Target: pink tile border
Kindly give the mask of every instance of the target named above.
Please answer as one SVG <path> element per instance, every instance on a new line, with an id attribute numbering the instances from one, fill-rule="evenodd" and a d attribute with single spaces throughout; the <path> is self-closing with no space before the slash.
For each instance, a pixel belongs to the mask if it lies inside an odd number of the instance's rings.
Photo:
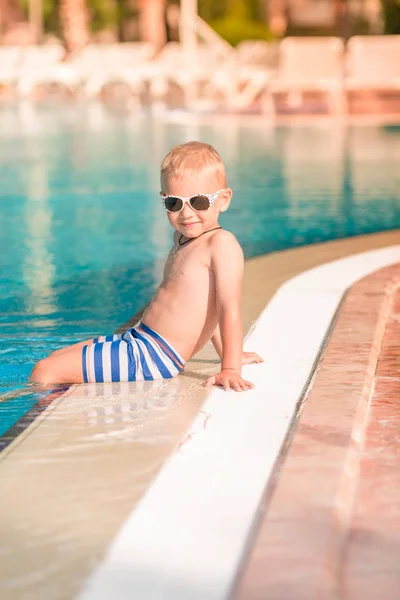
<path id="1" fill-rule="evenodd" d="M 235 600 L 285 600 L 328 599 L 364 600 L 381 597 L 389 600 L 400 597 L 400 578 L 392 565 L 385 570 L 386 551 L 382 548 L 382 539 L 392 531 L 390 517 L 380 519 L 380 532 L 374 529 L 375 537 L 366 535 L 375 516 L 374 506 L 378 508 L 385 498 L 376 495 L 375 504 L 367 503 L 371 489 L 379 485 L 379 474 L 385 466 L 377 461 L 372 468 L 366 456 L 382 448 L 387 452 L 388 441 L 379 445 L 374 439 L 375 415 L 384 414 L 386 395 L 382 401 L 382 390 L 400 389 L 400 379 L 392 389 L 391 384 L 383 386 L 383 378 L 400 377 L 400 353 L 395 352 L 397 335 L 400 330 L 400 263 L 380 270 L 364 278 L 352 286 L 342 304 L 335 326 L 318 365 L 313 381 L 306 393 L 290 435 L 287 451 L 276 473 L 275 486 L 266 490 L 259 517 L 259 526 L 234 594 Z M 392 498 L 397 497 L 396 519 L 400 523 L 400 477 L 386 475 L 392 486 Z M 400 525 L 385 546 L 400 555 Z M 390 446 L 396 458 L 400 458 L 400 440 L 399 447 Z M 366 563 L 373 571 L 374 577 L 366 578 Z M 390 584 L 382 585 L 386 571 Z"/>

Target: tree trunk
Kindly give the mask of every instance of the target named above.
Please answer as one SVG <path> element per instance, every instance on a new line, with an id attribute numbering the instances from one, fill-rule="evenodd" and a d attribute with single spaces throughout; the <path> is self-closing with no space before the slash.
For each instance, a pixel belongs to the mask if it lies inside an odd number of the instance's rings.
<path id="1" fill-rule="evenodd" d="M 139 0 L 138 4 L 139 10 L 139 17 L 140 39 L 151 43 L 159 50 L 165 45 L 166 41 L 165 1 L 166 0 Z"/>
<path id="2" fill-rule="evenodd" d="M 268 24 L 270 31 L 274 34 L 278 36 L 283 36 L 285 33 L 288 25 L 287 20 L 287 0 L 269 0 L 267 7 L 267 14 Z"/>
<path id="3" fill-rule="evenodd" d="M 89 28 L 89 12 L 85 0 L 60 0 L 59 10 L 60 24 L 67 54 L 78 52 L 89 43 L 90 39 Z"/>
<path id="4" fill-rule="evenodd" d="M 24 20 L 23 12 L 18 0 L 0 0 L 0 33 L 5 34 L 17 24 L 23 22 Z"/>

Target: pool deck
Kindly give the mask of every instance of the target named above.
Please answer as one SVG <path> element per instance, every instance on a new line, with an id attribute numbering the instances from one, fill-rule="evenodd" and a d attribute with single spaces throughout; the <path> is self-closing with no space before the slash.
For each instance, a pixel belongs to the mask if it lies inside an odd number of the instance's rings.
<path id="1" fill-rule="evenodd" d="M 338 581 L 346 581 L 346 598 L 368 598 L 364 569 L 372 563 L 383 566 L 367 572 L 383 585 L 391 585 L 399 596 L 399 578 L 393 561 L 400 548 L 396 522 L 400 481 L 394 470 L 399 449 L 390 433 L 398 426 L 399 413 L 388 397 L 395 397 L 400 365 L 394 349 L 398 326 L 399 298 L 375 287 L 378 280 L 367 280 L 358 285 L 364 296 L 354 303 L 348 294 L 310 392 L 303 407 L 287 452 L 272 480 L 278 483 L 261 504 L 269 510 L 259 516 L 257 527 L 253 526 L 252 547 L 235 590 L 236 598 L 316 598 L 315 589 L 327 592 L 319 597 L 331 598 Z M 202 385 L 207 375 L 217 369 L 217 358 L 210 344 L 185 368 L 185 374 L 172 381 L 73 387 L 65 396 L 54 401 L 41 416 L 2 453 L 0 460 L 0 513 L 2 537 L 0 576 L 7 600 L 24 600 L 29 597 L 53 600 L 74 598 L 148 488 L 167 460 L 188 438 L 189 427 L 196 415 L 199 425 L 208 423 L 202 406 L 209 395 Z M 324 263 L 357 253 L 400 244 L 400 235 L 398 231 L 307 246 L 246 261 L 243 303 L 244 330 L 248 331 L 280 286 L 297 275 Z M 307 547 L 309 561 L 301 573 L 292 567 L 308 538 L 294 533 L 298 508 L 313 510 L 308 487 L 321 493 L 311 493 L 311 499 L 324 508 L 314 545 Z M 342 353 L 343 338 L 351 356 L 358 355 L 357 372 L 360 380 L 369 372 L 368 391 L 364 386 L 356 398 L 350 388 L 356 380 Z M 269 545 L 275 509 L 277 523 L 284 524 L 280 545 Z M 377 354 L 376 327 L 367 303 L 375 302 L 383 351 Z M 326 461 L 324 485 L 310 475 L 317 459 Z M 340 391 L 341 403 L 336 403 L 320 389 L 333 390 L 331 369 L 335 370 L 333 381 Z M 375 378 L 367 343 L 374 338 L 375 360 L 382 356 Z M 366 318 L 369 338 L 349 324 Z M 309 577 L 304 594 L 300 596 L 297 578 Z M 353 440 L 354 414 L 357 418 L 359 439 Z M 388 484 L 383 491 L 375 482 L 387 477 Z M 362 402 L 372 389 L 370 401 L 362 413 Z M 346 563 L 342 560 L 341 547 L 346 538 Z M 345 391 L 349 396 L 347 409 L 342 413 Z M 315 527 L 315 521 L 304 519 L 305 527 Z M 386 318 L 379 313 L 382 303 L 387 307 Z M 386 513 L 377 520 L 375 512 L 377 508 Z M 374 528 L 369 527 L 371 512 L 374 511 Z M 287 553 L 294 538 L 298 543 Z M 61 555 L 57 565 L 52 556 Z M 359 474 L 353 478 L 355 463 Z M 329 408 L 330 422 L 324 417 Z M 333 346 L 332 361 L 328 346 Z M 303 476 L 308 459 L 307 476 Z M 322 421 L 314 421 L 316 413 Z"/>
<path id="2" fill-rule="evenodd" d="M 268 488 L 263 500 L 259 518 L 259 526 L 234 600 L 341 598 L 348 600 L 397 599 L 400 595 L 400 573 L 398 559 L 400 551 L 400 479 L 398 466 L 400 455 L 400 411 L 397 394 L 400 390 L 400 264 L 381 269 L 359 281 L 350 288 L 339 311 L 335 326 L 320 361 L 313 383 L 303 401 L 287 445 L 287 451 L 276 469 L 274 489 Z"/>

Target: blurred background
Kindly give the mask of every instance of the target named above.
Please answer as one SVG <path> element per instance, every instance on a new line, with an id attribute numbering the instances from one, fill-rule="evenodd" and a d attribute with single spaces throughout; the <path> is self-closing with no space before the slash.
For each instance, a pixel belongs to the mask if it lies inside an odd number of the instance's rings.
<path id="1" fill-rule="evenodd" d="M 0 0 L 0 99 L 43 99 L 52 95 L 76 98 L 121 101 L 130 109 L 142 106 L 193 109 L 199 111 L 260 112 L 271 116 L 280 112 L 342 113 L 351 112 L 398 112 L 400 81 L 400 0 Z"/>
<path id="2" fill-rule="evenodd" d="M 0 0 L 0 43 L 5 44 L 26 44 L 57 39 L 64 41 L 69 51 L 77 51 L 89 42 L 108 42 L 149 41 L 159 49 L 168 41 L 179 40 L 179 0 Z M 227 41 L 234 46 L 246 39 L 275 39 L 287 35 L 337 35 L 345 38 L 359 34 L 400 33 L 400 0 L 197 0 L 183 0 L 182 5 L 197 5 L 198 15 Z"/>

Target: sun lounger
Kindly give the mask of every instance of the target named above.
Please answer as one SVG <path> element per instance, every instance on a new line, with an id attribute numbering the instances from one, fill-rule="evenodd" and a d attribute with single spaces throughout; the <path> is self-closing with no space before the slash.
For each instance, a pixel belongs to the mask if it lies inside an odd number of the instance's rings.
<path id="1" fill-rule="evenodd" d="M 92 97 L 96 96 L 106 84 L 112 81 L 121 69 L 135 69 L 154 55 L 154 48 L 151 44 L 143 42 L 136 43 L 108 44 L 88 44 L 80 53 L 76 55 L 68 62 L 61 62 L 64 52 L 62 48 L 56 45 L 41 46 L 30 49 L 25 59 L 18 86 L 19 93 L 23 96 L 29 95 L 35 85 L 57 84 L 64 86 L 74 93 L 81 89 L 85 91 L 87 96 Z"/>
<path id="2" fill-rule="evenodd" d="M 21 48 L 16 46 L 5 46 L 0 48 L 0 86 L 17 84 L 21 59 Z"/>
<path id="3" fill-rule="evenodd" d="M 236 110 L 242 110 L 249 109 L 265 91 L 277 67 L 278 53 L 278 44 L 274 42 L 245 40 L 238 45 L 234 56 L 216 75 L 211 84 L 225 93 L 226 108 Z"/>
<path id="4" fill-rule="evenodd" d="M 65 53 L 64 47 L 60 44 L 47 44 L 43 45 L 28 46 L 21 49 L 21 61 L 18 73 L 18 79 L 17 90 L 20 96 L 24 97 L 30 94 L 33 88 L 45 80 L 48 73 L 50 73 L 55 66 L 60 63 Z"/>
<path id="5" fill-rule="evenodd" d="M 199 70 L 204 63 L 204 69 L 195 75 L 191 74 L 191 81 L 197 80 L 201 86 L 198 97 L 194 101 L 193 106 L 203 108 L 216 108 L 232 110 L 242 110 L 250 108 L 257 98 L 264 90 L 270 80 L 276 64 L 277 44 L 272 42 L 256 41 L 243 41 L 236 50 L 232 48 L 232 52 L 221 60 L 216 57 L 212 58 L 212 49 L 203 50 L 204 56 L 199 53 L 199 60 L 195 61 Z"/>
<path id="6" fill-rule="evenodd" d="M 364 90 L 400 90 L 400 35 L 392 35 L 378 36 L 355 36 L 350 39 L 347 46 L 347 53 L 345 87 L 347 91 Z"/>
<path id="7" fill-rule="evenodd" d="M 275 110 L 274 94 L 281 92 L 289 93 L 294 101 L 301 103 L 301 95 L 305 92 L 322 92 L 328 94 L 330 107 L 333 112 L 342 112 L 344 108 L 343 79 L 343 64 L 344 44 L 340 38 L 330 37 L 315 37 L 311 38 L 287 37 L 281 42 L 279 50 L 279 65 L 276 76 L 266 91 L 264 104 L 264 111 L 274 114 Z"/>
<path id="8" fill-rule="evenodd" d="M 67 88 L 73 95 L 83 90 L 85 85 L 88 80 L 98 72 L 102 73 L 107 66 L 107 54 L 108 44 L 89 44 L 78 53 L 74 55 L 67 61 L 54 63 L 40 73 L 36 73 L 34 80 L 31 87 L 38 85 L 57 84 Z"/>
<path id="9" fill-rule="evenodd" d="M 97 95 L 105 85 L 112 82 L 127 84 L 133 92 L 140 93 L 145 88 L 149 90 L 150 101 L 158 104 L 166 100 L 172 86 L 179 87 L 183 96 L 183 104 L 190 105 L 195 87 L 209 81 L 211 73 L 215 71 L 218 59 L 208 47 L 200 44 L 196 52 L 196 57 L 188 67 L 186 56 L 181 45 L 177 42 L 169 42 L 153 60 L 147 60 L 136 63 L 125 64 L 119 63 L 112 71 L 102 76 L 93 77 L 88 85 L 88 95 Z"/>
<path id="10" fill-rule="evenodd" d="M 276 70 L 278 65 L 279 46 L 278 42 L 257 40 L 244 40 L 237 45 L 236 50 L 236 64 L 240 67 L 255 67 L 266 70 Z"/>
<path id="11" fill-rule="evenodd" d="M 128 85 L 132 91 L 137 91 L 143 78 L 143 74 L 146 73 L 145 65 L 149 65 L 151 60 L 154 56 L 156 49 L 151 43 L 145 42 L 134 42 L 130 43 L 126 43 L 91 46 L 84 49 L 84 53 L 79 64 L 79 57 L 78 60 L 77 69 L 80 73 L 82 79 L 86 80 L 85 90 L 87 97 L 94 97 L 98 96 L 105 86 L 114 83 L 122 82 Z"/>
<path id="12" fill-rule="evenodd" d="M 199 97 L 207 90 L 207 86 L 222 64 L 224 64 L 225 58 L 218 53 L 211 47 L 206 44 L 199 43 L 193 57 L 185 54 L 183 48 L 179 44 L 158 61 L 155 72 L 149 78 L 151 93 L 156 98 L 163 90 L 168 93 L 169 86 L 176 86 L 181 89 L 183 96 L 183 102 L 186 107 L 199 107 Z"/>

